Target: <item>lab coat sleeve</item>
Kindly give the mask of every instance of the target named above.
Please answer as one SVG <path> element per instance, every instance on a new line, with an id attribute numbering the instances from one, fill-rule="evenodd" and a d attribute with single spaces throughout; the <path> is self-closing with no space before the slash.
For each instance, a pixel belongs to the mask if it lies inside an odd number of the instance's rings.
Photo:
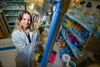
<path id="1" fill-rule="evenodd" d="M 37 29 L 36 33 L 37 35 L 36 39 L 36 43 L 37 45 L 41 45 L 41 47 L 43 43 L 39 32 Z"/>

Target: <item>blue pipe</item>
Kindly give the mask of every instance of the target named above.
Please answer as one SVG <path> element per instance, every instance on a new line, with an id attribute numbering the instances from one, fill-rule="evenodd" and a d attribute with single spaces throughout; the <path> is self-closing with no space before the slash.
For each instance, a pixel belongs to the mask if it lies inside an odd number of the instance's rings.
<path id="1" fill-rule="evenodd" d="M 56 34 L 57 25 L 60 18 L 59 18 L 61 13 L 60 12 L 61 7 L 62 3 L 63 2 L 59 1 L 57 3 L 57 1 L 53 4 L 56 6 L 56 10 L 54 11 L 52 23 L 50 28 L 50 32 L 48 36 L 48 39 L 46 43 L 46 47 L 44 52 L 41 64 L 41 67 L 46 67 L 47 65 L 48 60 L 50 52 L 52 49 L 51 49 L 53 45 L 52 41 L 53 42 L 54 39 L 55 41 L 54 36 L 55 32 Z"/>

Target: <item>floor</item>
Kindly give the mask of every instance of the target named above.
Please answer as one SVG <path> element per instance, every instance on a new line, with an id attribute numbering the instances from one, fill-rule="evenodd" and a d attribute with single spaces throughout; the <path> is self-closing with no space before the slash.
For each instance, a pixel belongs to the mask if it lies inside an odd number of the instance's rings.
<path id="1" fill-rule="evenodd" d="M 7 38 L 5 39 L 0 39 L 0 58 L 1 63 L 3 67 L 15 67 L 15 61 L 16 49 L 12 48 L 13 49 L 8 49 L 6 48 L 4 47 L 10 47 L 14 46 L 11 40 L 11 38 Z M 57 54 L 56 58 L 57 56 L 56 60 L 55 60 L 54 64 L 47 64 L 47 67 L 62 67 L 62 64 L 60 60 L 61 59 L 57 59 L 58 58 L 59 58 L 58 53 Z M 57 52 L 59 51 L 58 50 L 58 48 L 54 49 L 56 48 L 53 49 Z M 6 49 L 2 50 L 1 48 L 5 48 Z M 57 46 L 53 46 L 55 47 Z M 59 62 L 58 63 L 58 61 L 59 61 Z"/>
<path id="2" fill-rule="evenodd" d="M 3 67 L 15 67 L 15 61 L 16 49 L 12 48 L 9 50 L 10 49 L 4 50 L 1 49 L 1 48 L 14 46 L 11 40 L 11 38 L 7 38 L 5 39 L 0 39 L 0 62 L 1 60 L 0 64 L 1 63 Z M 66 67 L 61 63 L 61 59 L 60 61 L 58 53 L 58 49 L 57 45 L 54 45 L 54 48 L 53 48 L 56 52 L 57 50 L 57 56 L 55 61 L 54 64 L 48 64 L 47 67 L 64 67 L 62 66 Z M 100 67 L 100 65 L 96 64 L 92 64 L 87 66 L 82 66 L 85 67 Z M 80 67 L 79 65 L 78 67 Z M 1 66 L 0 65 L 0 67 L 1 67 Z"/>
<path id="3" fill-rule="evenodd" d="M 16 51 L 15 49 L 10 49 L 12 50 L 6 49 L 8 50 L 1 50 L 0 53 L 0 60 L 2 64 L 3 67 L 15 67 L 15 59 L 14 61 L 15 57 Z M 14 46 L 11 40 L 11 38 L 6 38 L 8 39 L 0 39 L 0 48 L 9 47 Z"/>

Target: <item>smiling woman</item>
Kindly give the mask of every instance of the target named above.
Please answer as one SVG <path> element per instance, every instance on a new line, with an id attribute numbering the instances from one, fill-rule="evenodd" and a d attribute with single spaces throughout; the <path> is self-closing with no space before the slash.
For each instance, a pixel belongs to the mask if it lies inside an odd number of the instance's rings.
<path id="1" fill-rule="evenodd" d="M 42 42 L 41 42 L 38 30 L 35 30 L 31 31 L 30 27 L 32 22 L 32 18 L 31 14 L 27 11 L 23 11 L 18 17 L 16 24 L 16 26 L 12 34 L 12 40 L 15 46 L 17 51 L 16 62 L 16 67 L 31 67 L 32 63 L 31 65 L 31 61 L 35 62 L 31 59 L 34 58 L 35 53 L 36 49 L 35 47 L 38 45 L 38 46 L 42 46 L 41 45 Z M 34 63 L 33 64 L 34 66 Z"/>

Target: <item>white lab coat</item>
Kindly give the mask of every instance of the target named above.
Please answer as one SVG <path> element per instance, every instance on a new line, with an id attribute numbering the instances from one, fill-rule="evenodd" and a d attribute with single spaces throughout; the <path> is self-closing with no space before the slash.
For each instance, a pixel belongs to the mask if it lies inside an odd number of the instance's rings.
<path id="1" fill-rule="evenodd" d="M 17 30 L 14 30 L 12 34 L 12 40 L 17 50 L 17 54 L 16 59 L 18 63 L 19 64 L 22 64 L 20 65 L 21 67 L 31 67 L 31 62 L 33 56 L 34 58 L 35 52 L 36 40 L 37 40 L 39 32 L 38 31 L 30 32 L 29 32 L 31 43 L 29 43 L 29 41 L 25 33 L 21 31 Z M 17 67 L 18 67 L 20 66 L 19 65 L 17 65 Z M 32 57 L 31 58 L 31 56 L 32 56 Z"/>

